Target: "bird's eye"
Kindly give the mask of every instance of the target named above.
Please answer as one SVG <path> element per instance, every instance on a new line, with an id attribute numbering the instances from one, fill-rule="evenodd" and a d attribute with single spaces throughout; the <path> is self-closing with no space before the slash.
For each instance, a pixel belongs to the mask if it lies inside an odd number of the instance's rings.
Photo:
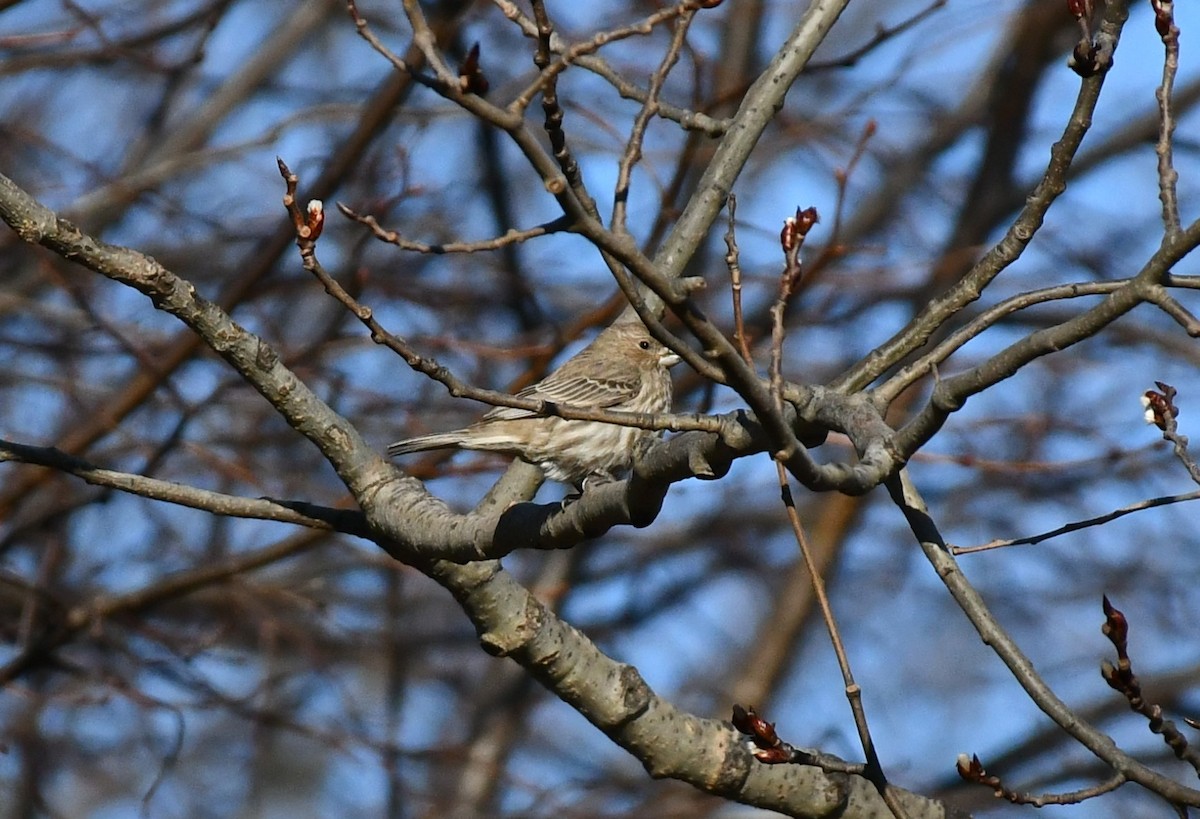
<path id="1" fill-rule="evenodd" d="M 649 350 L 651 346 L 650 342 L 647 340 L 643 340 L 639 342 L 639 347 L 644 350 Z"/>

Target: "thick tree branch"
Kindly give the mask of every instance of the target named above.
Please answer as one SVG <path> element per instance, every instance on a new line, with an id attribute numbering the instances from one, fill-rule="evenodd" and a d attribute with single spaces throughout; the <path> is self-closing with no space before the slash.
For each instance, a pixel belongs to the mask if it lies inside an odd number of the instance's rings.
<path id="1" fill-rule="evenodd" d="M 710 793 L 794 817 L 881 816 L 891 813 L 873 784 L 862 776 L 825 773 L 819 767 L 803 765 L 768 765 L 758 762 L 731 724 L 695 717 L 655 694 L 635 668 L 607 657 L 584 635 L 554 615 L 495 563 L 477 563 L 466 567 L 440 563 L 428 567 L 427 572 L 450 591 L 475 624 L 483 648 L 490 654 L 512 658 L 555 694 L 638 759 L 653 777 L 678 779 Z M 892 792 L 911 819 L 955 816 L 944 805 L 893 787 Z"/>

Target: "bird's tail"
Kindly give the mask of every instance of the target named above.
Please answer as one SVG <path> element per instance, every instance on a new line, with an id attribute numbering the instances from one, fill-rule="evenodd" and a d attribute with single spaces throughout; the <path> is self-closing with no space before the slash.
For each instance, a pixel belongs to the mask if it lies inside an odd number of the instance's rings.
<path id="1" fill-rule="evenodd" d="M 455 447 L 460 445 L 462 441 L 461 430 L 451 432 L 431 434 L 400 441 L 390 444 L 387 449 L 388 456 L 393 457 L 428 450 Z"/>

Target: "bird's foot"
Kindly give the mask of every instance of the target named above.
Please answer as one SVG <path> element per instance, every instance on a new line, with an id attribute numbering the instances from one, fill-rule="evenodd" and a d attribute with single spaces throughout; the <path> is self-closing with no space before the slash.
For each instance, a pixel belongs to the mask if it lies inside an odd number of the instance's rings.
<path id="1" fill-rule="evenodd" d="M 605 470 L 601 470 L 590 474 L 583 480 L 579 486 L 581 493 L 591 487 L 598 486 L 617 481 L 619 479 L 610 472 Z"/>

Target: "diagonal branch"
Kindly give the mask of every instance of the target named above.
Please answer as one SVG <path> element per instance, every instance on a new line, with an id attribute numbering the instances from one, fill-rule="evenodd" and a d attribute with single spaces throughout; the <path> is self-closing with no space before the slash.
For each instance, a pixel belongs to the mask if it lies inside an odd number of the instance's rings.
<path id="1" fill-rule="evenodd" d="M 639 760 L 654 778 L 668 777 L 686 782 L 703 791 L 797 817 L 839 816 L 850 803 L 858 806 L 865 815 L 886 815 L 888 809 L 872 783 L 862 776 L 827 773 L 812 765 L 770 765 L 759 763 L 730 723 L 696 717 L 657 695 L 633 667 L 604 655 L 587 637 L 551 612 L 496 563 L 477 563 L 464 568 L 440 563 L 427 568 L 428 573 L 452 593 L 474 623 L 484 649 L 492 655 L 510 657 L 547 688 Z M 944 806 L 907 791 L 892 790 L 908 817 L 944 817 L 950 814 Z"/>
<path id="2" fill-rule="evenodd" d="M 982 639 L 1004 663 L 1035 704 L 1058 725 L 1114 771 L 1168 799 L 1181 804 L 1200 806 L 1200 791 L 1183 785 L 1157 772 L 1134 759 L 1119 748 L 1112 738 L 1085 721 L 1055 694 L 1038 673 L 1031 661 L 993 616 L 978 591 L 970 584 L 938 529 L 921 495 L 906 472 L 902 471 L 887 484 L 892 500 L 901 511 L 927 559 Z"/>

